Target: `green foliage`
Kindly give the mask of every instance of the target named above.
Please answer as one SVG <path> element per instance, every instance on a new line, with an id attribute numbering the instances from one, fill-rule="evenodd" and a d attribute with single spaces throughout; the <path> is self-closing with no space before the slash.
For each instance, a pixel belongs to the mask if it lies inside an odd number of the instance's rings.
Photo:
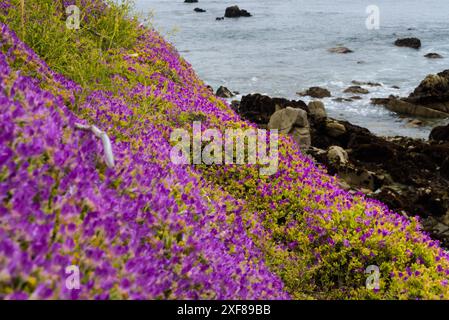
<path id="1" fill-rule="evenodd" d="M 121 60 L 116 58 L 114 53 L 119 50 L 132 48 L 138 38 L 144 31 L 139 26 L 136 16 L 132 15 L 132 4 L 128 1 L 118 4 L 113 1 L 108 1 L 108 7 L 100 12 L 98 1 L 76 1 L 81 11 L 80 22 L 80 30 L 70 29 L 66 26 L 67 15 L 61 4 L 61 1 L 47 0 L 25 0 L 25 16 L 24 30 L 22 30 L 22 18 L 19 0 L 12 0 L 13 5 L 7 16 L 0 16 L 0 21 L 7 24 L 20 35 L 24 38 L 24 42 L 29 46 L 55 71 L 75 81 L 85 88 L 98 89 L 115 89 L 110 77 L 120 72 L 125 66 Z"/>

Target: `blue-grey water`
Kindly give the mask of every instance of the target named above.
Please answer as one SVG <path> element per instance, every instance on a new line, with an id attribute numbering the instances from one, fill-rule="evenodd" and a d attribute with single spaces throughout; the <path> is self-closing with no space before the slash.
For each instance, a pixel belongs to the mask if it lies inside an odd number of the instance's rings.
<path id="1" fill-rule="evenodd" d="M 405 96 L 411 92 L 427 74 L 439 72 L 449 68 L 449 1 L 445 0 L 233 0 L 201 0 L 195 4 L 185 4 L 183 0 L 136 0 L 137 10 L 144 15 L 152 14 L 152 25 L 165 36 L 192 65 L 201 78 L 215 88 L 222 85 L 245 94 L 257 92 L 275 96 L 298 99 L 297 92 L 312 86 L 324 86 L 332 92 L 333 98 L 351 96 L 342 92 L 351 84 L 351 80 L 381 82 L 383 87 L 367 88 L 371 92 L 360 101 L 337 103 L 330 98 L 323 100 L 330 116 L 346 120 L 365 127 L 378 134 L 391 136 L 398 135 L 427 138 L 431 127 L 448 121 L 427 121 L 423 127 L 413 128 L 407 124 L 410 119 L 400 117 L 382 107 L 371 105 L 369 101 L 370 97 L 386 97 L 391 94 Z M 253 17 L 216 21 L 215 18 L 223 16 L 226 7 L 236 4 L 251 12 Z M 377 5 L 380 11 L 379 30 L 369 30 L 365 23 L 368 16 L 366 10 L 368 5 Z M 419 37 L 423 45 L 420 50 L 396 47 L 392 44 L 397 38 L 410 36 Z M 327 49 L 342 44 L 355 52 L 347 55 L 331 54 Z M 432 60 L 422 57 L 428 52 L 437 52 L 447 58 Z M 196 7 L 206 9 L 207 13 L 197 13 L 192 10 Z"/>

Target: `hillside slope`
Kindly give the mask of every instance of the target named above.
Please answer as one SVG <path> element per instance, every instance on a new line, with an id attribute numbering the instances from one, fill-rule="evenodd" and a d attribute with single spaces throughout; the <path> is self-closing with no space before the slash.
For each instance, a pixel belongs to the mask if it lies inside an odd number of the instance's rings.
<path id="1" fill-rule="evenodd" d="M 191 129 L 193 121 L 201 119 L 203 128 L 249 128 L 254 126 L 240 119 L 225 102 L 215 97 L 171 45 L 153 30 L 140 26 L 127 16 L 125 7 L 102 7 L 103 2 L 76 2 L 85 14 L 80 30 L 66 30 L 64 12 L 50 0 L 27 1 L 26 24 L 22 26 L 19 1 L 1 2 L 0 81 L 0 200 L 0 297 L 4 298 L 201 299 L 241 299 L 330 298 L 431 299 L 448 298 L 449 255 L 422 231 L 416 218 L 409 221 L 378 202 L 349 194 L 339 188 L 336 180 L 302 154 L 287 136 L 280 139 L 278 172 L 272 176 L 259 176 L 259 165 L 196 166 L 176 165 L 170 161 L 170 133 L 177 128 Z M 79 130 L 77 124 L 95 125 L 111 138 L 115 167 L 107 167 L 102 141 L 89 131 Z M 65 268 L 70 265 L 79 266 L 82 278 L 80 290 L 67 290 Z M 380 289 L 367 289 L 365 271 L 371 264 L 380 268 Z M 25 40 L 26 46 L 11 29 Z"/>

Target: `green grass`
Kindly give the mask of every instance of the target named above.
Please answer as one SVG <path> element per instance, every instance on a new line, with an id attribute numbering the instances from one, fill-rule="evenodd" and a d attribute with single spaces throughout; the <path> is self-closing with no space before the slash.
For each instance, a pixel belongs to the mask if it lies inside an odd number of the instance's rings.
<path id="1" fill-rule="evenodd" d="M 101 12 L 95 8 L 96 0 L 88 1 L 83 5 L 80 0 L 75 1 L 81 10 L 80 22 L 80 29 L 72 30 L 66 27 L 67 15 L 59 0 L 25 0 L 24 15 L 24 21 L 22 21 L 21 0 L 12 0 L 13 7 L 6 16 L 0 16 L 0 21 L 7 24 L 55 71 L 78 83 L 85 89 L 96 90 L 114 90 L 115 88 L 111 79 L 111 75 L 121 73 L 125 67 L 122 61 L 116 58 L 117 51 L 131 49 L 143 31 L 139 26 L 138 16 L 132 12 L 133 5 L 132 1 L 123 1 L 119 3 L 112 1 L 106 1 L 109 7 Z"/>

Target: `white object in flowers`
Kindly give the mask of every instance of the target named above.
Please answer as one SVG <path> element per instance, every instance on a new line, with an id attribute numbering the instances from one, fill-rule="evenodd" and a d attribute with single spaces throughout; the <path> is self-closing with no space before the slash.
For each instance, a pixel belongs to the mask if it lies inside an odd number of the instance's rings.
<path id="1" fill-rule="evenodd" d="M 93 125 L 74 124 L 76 128 L 82 130 L 89 130 L 98 138 L 100 138 L 103 144 L 103 147 L 105 155 L 105 160 L 106 164 L 109 168 L 113 168 L 115 164 L 111 141 L 106 133 L 97 127 Z"/>

